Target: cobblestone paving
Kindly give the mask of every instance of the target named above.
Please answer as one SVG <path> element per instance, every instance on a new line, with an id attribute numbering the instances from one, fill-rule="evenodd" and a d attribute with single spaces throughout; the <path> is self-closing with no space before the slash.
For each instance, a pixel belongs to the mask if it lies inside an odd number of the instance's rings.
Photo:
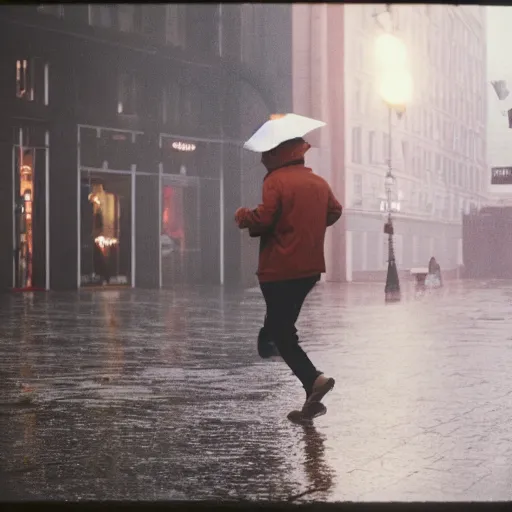
<path id="1" fill-rule="evenodd" d="M 298 326 L 303 345 L 319 368 L 338 380 L 334 391 L 325 399 L 329 412 L 308 429 L 289 423 L 285 415 L 303 402 L 303 389 L 281 361 L 261 361 L 255 351 L 255 338 L 265 312 L 259 292 L 210 289 L 179 290 L 174 292 L 124 291 L 7 295 L 0 298 L 0 499 L 116 499 L 157 500 L 172 499 L 345 500 L 512 500 L 512 282 L 467 282 L 449 284 L 441 291 L 418 296 L 409 288 L 401 304 L 384 305 L 382 285 L 318 284 L 306 303 Z"/>

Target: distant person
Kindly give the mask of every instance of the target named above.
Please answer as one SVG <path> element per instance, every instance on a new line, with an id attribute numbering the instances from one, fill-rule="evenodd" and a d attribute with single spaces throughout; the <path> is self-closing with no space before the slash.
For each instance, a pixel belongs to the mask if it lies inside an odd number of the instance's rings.
<path id="1" fill-rule="evenodd" d="M 319 372 L 299 344 L 295 325 L 304 301 L 325 270 L 324 249 L 324 240 L 327 227 L 333 225 L 341 216 L 342 208 L 324 179 L 313 173 L 311 169 L 305 166 L 304 156 L 311 146 L 301 137 L 287 137 L 286 132 L 290 127 L 278 122 L 268 130 L 270 142 L 250 144 L 259 135 L 259 131 L 246 143 L 245 147 L 257 151 L 253 147 L 261 147 L 261 161 L 268 171 L 263 183 L 263 201 L 256 209 L 240 208 L 236 211 L 235 220 L 240 229 L 249 229 L 250 236 L 260 236 L 260 248 L 258 272 L 260 287 L 266 303 L 266 315 L 264 328 L 260 332 L 258 343 L 260 356 L 265 357 L 273 355 L 270 346 L 266 354 L 262 347 L 265 342 L 276 345 L 279 354 L 302 384 L 306 393 L 306 400 L 300 413 L 307 420 L 325 413 L 326 409 L 318 403 L 334 387 L 335 381 Z M 287 114 L 298 123 L 309 118 Z M 260 130 L 264 131 L 273 121 L 268 121 Z M 323 126 L 319 121 L 308 120 L 317 123 L 316 127 Z"/>
<path id="2" fill-rule="evenodd" d="M 438 288 L 442 287 L 442 282 L 441 271 L 439 263 L 436 261 L 435 257 L 431 257 L 428 267 L 428 274 L 426 278 L 425 283 L 426 287 L 431 288 Z"/>

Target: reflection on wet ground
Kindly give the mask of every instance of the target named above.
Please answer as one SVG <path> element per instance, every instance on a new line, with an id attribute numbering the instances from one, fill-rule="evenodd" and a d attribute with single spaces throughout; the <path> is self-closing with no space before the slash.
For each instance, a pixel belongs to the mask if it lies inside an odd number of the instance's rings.
<path id="1" fill-rule="evenodd" d="M 408 289 L 402 304 L 384 305 L 382 285 L 319 284 L 308 300 L 298 326 L 306 349 L 319 368 L 338 379 L 336 388 L 325 401 L 329 412 L 309 428 L 289 423 L 285 414 L 303 403 L 303 390 L 281 361 L 260 361 L 254 343 L 265 311 L 258 292 L 201 288 L 173 292 L 125 291 L 6 295 L 0 301 L 0 499 L 111 499 L 134 500 L 198 499 L 317 500 L 467 500 L 512 499 L 511 454 L 512 364 L 512 282 L 471 282 L 451 284 L 441 291 L 420 296 Z"/>

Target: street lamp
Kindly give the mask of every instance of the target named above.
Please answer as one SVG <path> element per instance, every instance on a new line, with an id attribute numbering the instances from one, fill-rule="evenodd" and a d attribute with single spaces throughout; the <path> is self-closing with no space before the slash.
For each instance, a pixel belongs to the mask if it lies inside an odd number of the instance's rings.
<path id="1" fill-rule="evenodd" d="M 379 81 L 377 91 L 388 107 L 388 122 L 389 140 L 387 168 L 385 181 L 387 220 L 384 226 L 384 233 L 388 235 L 388 264 L 385 291 L 385 302 L 399 302 L 401 298 L 400 285 L 396 263 L 393 241 L 394 229 L 392 217 L 392 194 L 396 181 L 393 174 L 392 159 L 392 114 L 394 110 L 399 120 L 404 115 L 407 104 L 411 101 L 413 87 L 411 74 L 407 68 L 407 48 L 401 39 L 389 32 L 384 32 L 377 38 L 375 47 Z M 388 4 L 386 12 L 390 13 L 390 5 Z"/>

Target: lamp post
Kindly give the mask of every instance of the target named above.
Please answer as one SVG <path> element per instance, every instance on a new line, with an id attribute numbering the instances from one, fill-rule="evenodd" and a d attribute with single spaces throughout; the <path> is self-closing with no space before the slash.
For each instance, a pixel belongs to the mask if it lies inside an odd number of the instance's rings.
<path id="1" fill-rule="evenodd" d="M 412 94 L 412 79 L 407 67 L 407 51 L 403 41 L 390 32 L 391 28 L 384 32 L 380 34 L 376 42 L 376 52 L 379 82 L 379 94 L 387 106 L 388 110 L 388 123 L 389 141 L 387 167 L 385 181 L 387 221 L 384 226 L 384 233 L 388 235 L 388 263 L 385 290 L 385 302 L 395 302 L 400 301 L 401 297 L 400 285 L 396 263 L 393 241 L 394 229 L 392 215 L 392 194 L 396 180 L 393 174 L 392 155 L 393 141 L 392 137 L 393 119 L 393 110 L 399 120 L 403 116 Z M 390 17 L 390 5 L 387 4 L 386 14 Z"/>

